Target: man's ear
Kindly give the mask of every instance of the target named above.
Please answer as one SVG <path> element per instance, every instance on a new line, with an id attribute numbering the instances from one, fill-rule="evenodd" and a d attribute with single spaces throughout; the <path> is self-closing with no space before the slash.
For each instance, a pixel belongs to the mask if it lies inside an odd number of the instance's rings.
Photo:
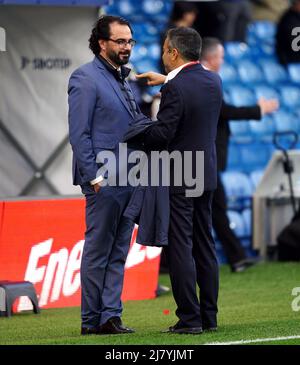
<path id="1" fill-rule="evenodd" d="M 101 50 L 105 50 L 106 48 L 106 41 L 104 40 L 98 40 L 99 45 Z"/>
<path id="2" fill-rule="evenodd" d="M 177 60 L 179 56 L 179 53 L 177 49 L 175 48 L 173 48 L 172 51 L 172 57 L 173 61 Z"/>

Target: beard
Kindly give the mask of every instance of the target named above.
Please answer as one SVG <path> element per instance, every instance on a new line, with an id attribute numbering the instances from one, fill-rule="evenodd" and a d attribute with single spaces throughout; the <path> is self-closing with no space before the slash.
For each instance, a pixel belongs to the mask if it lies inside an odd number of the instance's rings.
<path id="1" fill-rule="evenodd" d="M 129 60 L 131 52 L 132 51 L 126 50 L 118 52 L 115 52 L 111 50 L 107 52 L 107 55 L 112 62 L 119 66 L 127 64 L 129 61 Z"/>

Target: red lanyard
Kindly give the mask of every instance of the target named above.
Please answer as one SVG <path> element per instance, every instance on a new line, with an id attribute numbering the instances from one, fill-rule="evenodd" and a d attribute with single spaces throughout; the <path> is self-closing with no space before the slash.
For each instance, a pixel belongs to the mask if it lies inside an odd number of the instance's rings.
<path id="1" fill-rule="evenodd" d="M 192 61 L 188 63 L 182 67 L 182 69 L 196 64 L 200 64 L 200 61 Z"/>

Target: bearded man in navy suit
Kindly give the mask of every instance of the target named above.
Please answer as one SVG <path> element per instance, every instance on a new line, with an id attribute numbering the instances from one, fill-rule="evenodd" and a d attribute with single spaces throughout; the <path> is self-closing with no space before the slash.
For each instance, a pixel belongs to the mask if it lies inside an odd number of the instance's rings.
<path id="1" fill-rule="evenodd" d="M 86 198 L 86 224 L 85 241 L 82 258 L 81 269 L 81 284 L 82 288 L 81 315 L 82 321 L 81 334 L 121 334 L 134 332 L 133 330 L 124 326 L 121 321 L 122 309 L 121 295 L 122 291 L 125 263 L 129 248 L 133 225 L 131 221 L 122 215 L 130 199 L 133 188 L 127 184 L 118 184 L 114 186 L 110 184 L 102 185 L 108 175 L 102 175 L 100 169 L 105 162 L 98 159 L 100 152 L 110 152 L 116 159 L 116 166 L 126 170 L 127 166 L 120 164 L 118 159 L 119 145 L 131 122 L 141 114 L 126 79 L 130 70 L 124 66 L 129 60 L 130 54 L 135 42 L 132 38 L 132 31 L 129 23 L 123 18 L 112 16 L 102 16 L 96 23 L 89 40 L 90 48 L 95 55 L 94 60 L 80 67 L 72 73 L 69 82 L 69 133 L 73 154 L 73 184 L 81 186 L 82 191 Z M 114 178 L 118 179 L 121 174 L 117 168 Z"/>

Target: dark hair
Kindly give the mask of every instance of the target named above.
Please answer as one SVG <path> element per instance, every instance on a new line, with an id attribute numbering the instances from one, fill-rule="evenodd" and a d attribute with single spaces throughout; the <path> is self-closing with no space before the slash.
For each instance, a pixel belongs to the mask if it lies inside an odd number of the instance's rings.
<path id="1" fill-rule="evenodd" d="M 199 60 L 202 44 L 202 40 L 200 34 L 195 30 L 191 28 L 187 27 L 178 27 L 170 29 L 167 33 L 167 37 L 169 41 L 170 47 L 176 48 L 182 57 L 184 59 L 188 61 L 194 61 Z"/>
<path id="2" fill-rule="evenodd" d="M 198 9 L 196 5 L 192 3 L 189 3 L 185 1 L 174 1 L 172 12 L 170 18 L 170 22 L 173 23 L 181 19 L 182 19 L 184 14 L 187 13 L 193 12 L 197 14 L 198 13 Z"/>
<path id="3" fill-rule="evenodd" d="M 117 23 L 121 25 L 125 25 L 129 27 L 132 33 L 133 33 L 132 29 L 129 22 L 125 19 L 119 16 L 103 15 L 98 20 L 95 24 L 90 37 L 89 40 L 89 47 L 95 55 L 99 55 L 100 51 L 101 51 L 100 46 L 98 41 L 101 39 L 106 39 L 110 38 L 110 24 L 115 23 Z"/>
<path id="4" fill-rule="evenodd" d="M 211 37 L 204 37 L 203 40 L 202 45 L 201 60 L 205 59 L 209 53 L 215 51 L 218 45 L 222 45 L 221 41 L 219 39 Z"/>

